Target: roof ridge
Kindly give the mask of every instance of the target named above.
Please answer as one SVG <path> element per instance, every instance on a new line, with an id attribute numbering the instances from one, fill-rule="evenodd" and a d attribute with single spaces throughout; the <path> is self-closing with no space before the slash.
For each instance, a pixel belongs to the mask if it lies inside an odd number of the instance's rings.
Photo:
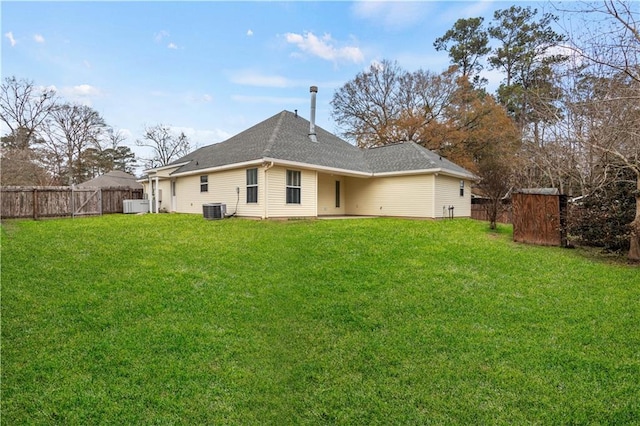
<path id="1" fill-rule="evenodd" d="M 286 113 L 286 110 L 283 110 L 279 115 L 278 120 L 268 140 L 263 153 L 264 156 L 268 156 L 274 143 L 278 133 L 279 133 L 284 117 Z"/>
<path id="2" fill-rule="evenodd" d="M 433 152 L 413 141 L 409 141 L 409 142 L 419 154 L 431 162 L 435 164 L 435 160 L 428 154 L 428 151 Z"/>

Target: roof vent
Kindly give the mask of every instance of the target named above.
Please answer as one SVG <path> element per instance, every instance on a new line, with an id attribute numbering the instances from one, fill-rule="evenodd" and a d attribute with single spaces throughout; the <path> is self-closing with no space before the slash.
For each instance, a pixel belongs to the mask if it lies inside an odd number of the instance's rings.
<path id="1" fill-rule="evenodd" d="M 317 86 L 310 86 L 311 100 L 310 123 L 309 137 L 312 142 L 317 142 L 317 138 L 315 128 L 315 124 L 316 102 L 316 95 L 318 91 Z"/>

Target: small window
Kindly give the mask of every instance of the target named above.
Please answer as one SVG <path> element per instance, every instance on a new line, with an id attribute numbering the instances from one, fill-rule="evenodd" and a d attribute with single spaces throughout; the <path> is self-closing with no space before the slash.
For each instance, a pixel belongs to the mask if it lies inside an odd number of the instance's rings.
<path id="1" fill-rule="evenodd" d="M 286 204 L 301 204 L 301 171 L 296 171 L 286 170 Z"/>
<path id="2" fill-rule="evenodd" d="M 335 184 L 335 207 L 338 208 L 340 207 L 340 181 L 336 181 Z"/>
<path id="3" fill-rule="evenodd" d="M 465 185 L 463 180 L 461 180 L 460 183 L 460 196 L 463 197 L 464 195 L 464 189 Z"/>
<path id="4" fill-rule="evenodd" d="M 252 169 L 246 169 L 246 203 L 258 203 L 258 171 L 256 167 Z"/>
<path id="5" fill-rule="evenodd" d="M 204 176 L 200 176 L 200 192 L 208 192 L 208 176 L 206 175 L 202 175 Z"/>

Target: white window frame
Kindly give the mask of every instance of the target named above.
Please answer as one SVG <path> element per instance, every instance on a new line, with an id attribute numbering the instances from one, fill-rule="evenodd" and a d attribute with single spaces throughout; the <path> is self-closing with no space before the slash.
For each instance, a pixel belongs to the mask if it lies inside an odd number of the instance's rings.
<path id="1" fill-rule="evenodd" d="M 250 169 L 246 169 L 246 203 L 250 203 L 253 204 L 258 203 L 258 168 L 252 168 Z M 255 194 L 255 199 L 250 199 L 250 194 Z"/>
<path id="2" fill-rule="evenodd" d="M 200 191 L 201 193 L 205 192 L 208 192 L 208 175 L 201 175 L 200 178 Z"/>
<path id="3" fill-rule="evenodd" d="M 291 170 L 286 170 L 286 204 L 301 204 L 301 171 Z"/>

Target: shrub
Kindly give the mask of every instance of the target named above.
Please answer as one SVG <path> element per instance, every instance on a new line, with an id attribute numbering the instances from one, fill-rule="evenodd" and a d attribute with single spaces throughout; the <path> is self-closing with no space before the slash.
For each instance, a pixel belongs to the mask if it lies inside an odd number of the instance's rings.
<path id="1" fill-rule="evenodd" d="M 617 180 L 602 187 L 570 206 L 567 225 L 569 234 L 577 244 L 599 247 L 609 251 L 625 251 L 629 249 L 630 225 L 634 218 L 635 210 L 634 182 L 625 180 Z"/>

